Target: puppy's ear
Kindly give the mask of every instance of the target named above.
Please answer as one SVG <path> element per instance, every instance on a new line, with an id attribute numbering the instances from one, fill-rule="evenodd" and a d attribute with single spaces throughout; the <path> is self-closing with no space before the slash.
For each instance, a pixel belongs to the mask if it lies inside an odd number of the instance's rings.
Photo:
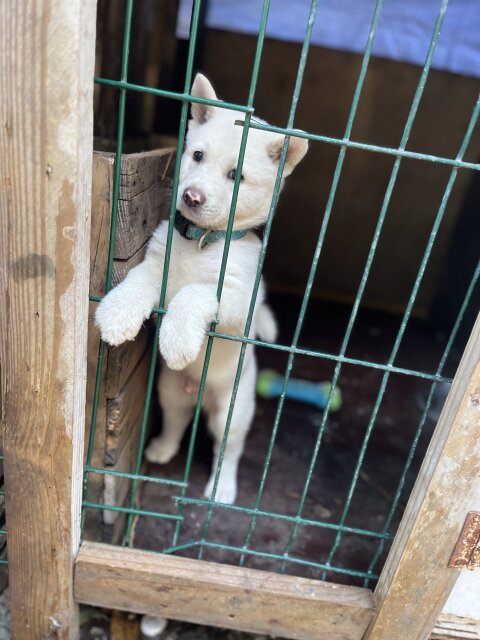
<path id="1" fill-rule="evenodd" d="M 305 155 L 308 149 L 308 140 L 303 138 L 291 137 L 289 142 L 284 171 L 284 175 L 285 177 L 291 174 L 295 167 L 302 159 Z M 267 154 L 275 163 L 279 163 L 284 142 L 284 136 L 278 136 L 267 145 Z"/>
<path id="2" fill-rule="evenodd" d="M 216 94 L 210 82 L 203 74 L 197 73 L 194 80 L 191 91 L 191 96 L 214 100 L 218 100 Z M 192 117 L 198 124 L 202 124 L 211 118 L 216 108 L 208 105 L 197 103 L 191 103 L 191 109 Z"/>

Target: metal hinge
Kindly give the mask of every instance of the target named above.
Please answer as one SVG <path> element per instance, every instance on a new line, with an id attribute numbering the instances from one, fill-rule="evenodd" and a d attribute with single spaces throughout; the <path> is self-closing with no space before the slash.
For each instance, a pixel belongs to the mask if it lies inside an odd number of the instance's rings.
<path id="1" fill-rule="evenodd" d="M 480 512 L 472 511 L 468 514 L 464 525 L 448 565 L 450 568 L 465 569 L 473 570 L 480 567 Z"/>

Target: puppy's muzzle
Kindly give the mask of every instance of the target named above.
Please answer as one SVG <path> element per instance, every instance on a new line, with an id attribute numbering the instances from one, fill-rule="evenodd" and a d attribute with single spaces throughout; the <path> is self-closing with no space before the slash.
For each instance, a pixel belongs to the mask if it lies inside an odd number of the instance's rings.
<path id="1" fill-rule="evenodd" d="M 192 188 L 187 188 L 184 192 L 182 197 L 187 206 L 191 208 L 195 208 L 200 206 L 204 204 L 205 200 L 205 195 L 199 190 Z"/>

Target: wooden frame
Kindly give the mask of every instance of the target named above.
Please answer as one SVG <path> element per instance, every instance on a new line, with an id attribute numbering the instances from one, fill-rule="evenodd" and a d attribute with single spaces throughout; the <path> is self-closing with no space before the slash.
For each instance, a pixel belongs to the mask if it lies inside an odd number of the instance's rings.
<path id="1" fill-rule="evenodd" d="M 3 222 L 0 228 L 1 352 L 6 503 L 13 639 L 78 638 L 77 606 L 73 597 L 73 568 L 80 537 L 80 522 L 85 396 L 92 146 L 93 142 L 93 83 L 96 0 L 18 0 L 0 3 L 0 208 Z"/>
<path id="2" fill-rule="evenodd" d="M 95 543 L 83 543 L 76 563 L 75 580 L 75 597 L 79 602 L 117 609 L 127 609 L 142 613 L 235 629 L 303 640 L 340 639 L 361 640 L 373 612 L 373 599 L 370 590 L 255 570 Z"/>
<path id="3" fill-rule="evenodd" d="M 21 640 L 54 637 L 78 638 L 78 602 L 135 611 L 299 639 L 360 640 L 422 640 L 429 636 L 459 572 L 447 565 L 472 501 L 480 457 L 480 319 L 475 326 L 374 596 L 368 590 L 92 543 L 79 546 L 85 395 L 92 159 L 92 115 L 96 0 L 14 0 L 0 4 L 0 209 L 4 215 L 0 229 L 0 350 L 6 498 L 13 638 Z"/>

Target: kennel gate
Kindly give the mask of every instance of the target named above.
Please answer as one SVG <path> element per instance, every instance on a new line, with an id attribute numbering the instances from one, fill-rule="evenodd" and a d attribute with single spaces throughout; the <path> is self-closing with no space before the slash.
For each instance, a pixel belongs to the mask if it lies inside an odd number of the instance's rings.
<path id="1" fill-rule="evenodd" d="M 447 565 L 471 504 L 480 453 L 477 430 L 480 401 L 480 323 L 475 326 L 374 595 L 368 588 L 384 543 L 391 537 L 388 529 L 437 383 L 446 380 L 442 370 L 480 272 L 477 266 L 440 364 L 434 374 L 396 367 L 396 357 L 458 170 L 480 170 L 480 165 L 462 160 L 480 112 L 480 100 L 474 107 L 471 120 L 456 158 L 437 157 L 405 149 L 449 1 L 440 0 L 437 22 L 399 148 L 378 147 L 349 139 L 383 2 L 377 3 L 344 137 L 340 139 L 295 130 L 294 121 L 317 5 L 312 1 L 287 127 L 274 127 L 252 120 L 255 91 L 270 2 L 265 0 L 247 105 L 218 102 L 219 106 L 244 112 L 243 135 L 218 289 L 221 295 L 244 154 L 249 128 L 303 136 L 314 141 L 339 146 L 338 160 L 292 345 L 269 345 L 247 337 L 276 205 L 289 140 L 284 145 L 244 337 L 220 335 L 212 324 L 200 391 L 202 395 L 213 339 L 236 339 L 242 344 L 237 381 L 248 342 L 288 352 L 285 387 L 297 352 L 335 361 L 334 387 L 343 363 L 380 369 L 384 375 L 339 524 L 302 519 L 302 508 L 328 417 L 328 406 L 324 413 L 296 517 L 259 510 L 260 498 L 285 395 L 280 398 L 256 507 L 244 511 L 251 516 L 251 531 L 259 517 L 290 519 L 294 537 L 300 526 L 326 527 L 338 532 L 326 563 L 313 563 L 328 572 L 358 573 L 334 565 L 334 556 L 343 532 L 377 536 L 379 549 L 368 571 L 362 573 L 365 589 L 177 557 L 175 543 L 163 555 L 80 540 L 80 507 L 120 510 L 128 513 L 127 544 L 135 515 L 155 515 L 135 508 L 135 492 L 138 482 L 172 482 L 139 474 L 148 409 L 146 405 L 135 471 L 124 475 L 133 481 L 129 508 L 88 502 L 88 477 L 113 471 L 91 466 L 94 431 L 92 427 L 85 469 L 82 465 L 88 292 L 89 223 L 92 144 L 92 85 L 95 32 L 95 0 L 54 0 L 50 3 L 25 0 L 0 7 L 2 36 L 0 45 L 2 124 L 0 135 L 2 210 L 6 213 L 1 235 L 2 321 L 2 380 L 6 497 L 13 629 L 14 638 L 75 638 L 78 633 L 77 602 L 298 638 L 426 639 L 459 573 Z M 386 364 L 353 360 L 345 354 L 403 157 L 449 165 L 451 173 L 390 358 Z M 351 147 L 394 156 L 395 160 L 368 259 L 339 354 L 308 352 L 297 345 L 346 152 Z M 431 392 L 383 531 L 353 530 L 345 525 L 349 504 L 390 373 L 418 376 L 432 382 Z M 119 120 L 107 289 L 110 285 L 119 187 L 126 91 L 143 91 L 182 102 L 179 141 L 185 134 L 189 102 L 212 103 L 189 95 L 201 1 L 194 4 L 184 93 L 178 93 L 129 84 L 127 76 L 130 30 L 134 1 L 127 0 L 121 80 L 96 79 L 119 90 Z M 218 544 L 205 539 L 214 509 L 244 509 L 187 497 L 186 490 L 200 405 L 198 401 L 177 516 L 173 516 L 178 533 L 184 505 L 197 502 L 209 508 L 201 541 L 194 543 L 200 550 Z M 158 340 L 166 287 L 164 278 L 154 341 Z M 153 349 L 146 403 L 151 395 L 157 349 Z M 284 563 L 295 561 L 289 554 L 293 538 L 279 559 Z M 181 155 L 177 155 L 173 185 L 176 193 Z M 171 246 L 175 208 L 171 207 L 168 242 Z M 261 553 L 249 548 L 250 531 L 240 554 Z M 100 377 L 105 346 L 99 344 L 98 371 Z"/>

